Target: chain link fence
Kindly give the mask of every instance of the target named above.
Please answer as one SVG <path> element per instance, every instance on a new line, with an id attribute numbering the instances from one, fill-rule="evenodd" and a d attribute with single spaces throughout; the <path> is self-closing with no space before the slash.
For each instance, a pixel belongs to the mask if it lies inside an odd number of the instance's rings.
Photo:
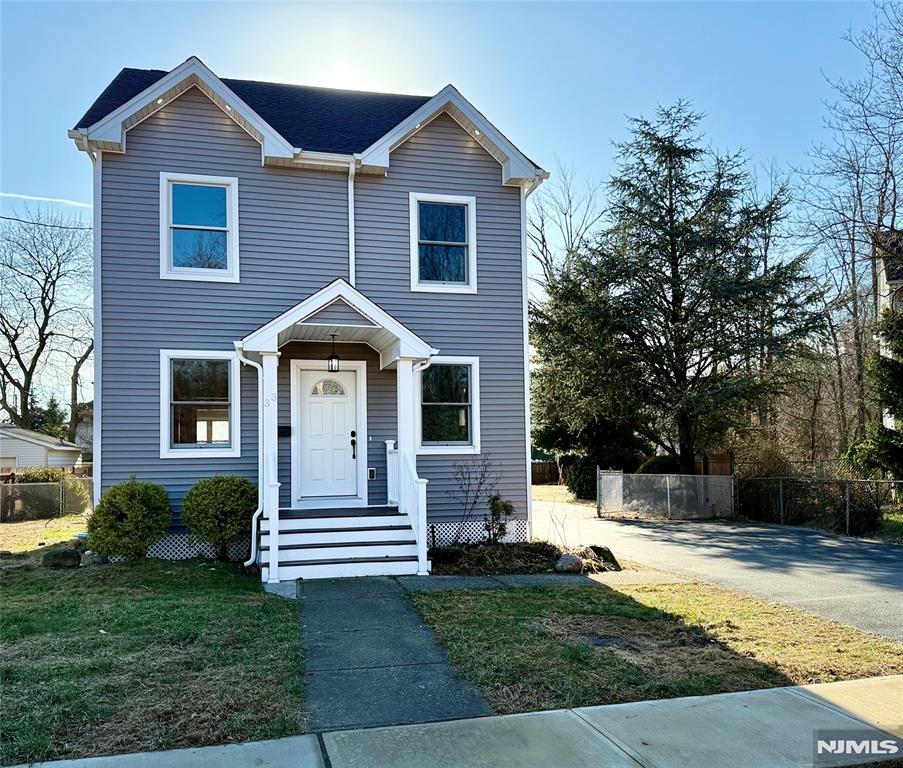
<path id="1" fill-rule="evenodd" d="M 880 528 L 884 511 L 896 508 L 903 502 L 903 481 L 825 478 L 815 477 L 757 477 L 738 480 L 738 513 L 747 519 L 770 523 L 818 527 L 851 535 L 869 534 Z"/>
<path id="2" fill-rule="evenodd" d="M 87 515 L 92 511 L 93 485 L 93 477 L 78 477 L 66 474 L 61 482 L 21 483 L 0 483 L 0 523 L 10 523 L 54 518 L 74 514 Z"/>
<path id="3" fill-rule="evenodd" d="M 626 474 L 616 471 L 597 470 L 597 515 L 602 518 L 633 518 L 683 520 L 729 519 L 734 517 L 734 479 L 732 475 L 721 476 L 665 474 Z"/>

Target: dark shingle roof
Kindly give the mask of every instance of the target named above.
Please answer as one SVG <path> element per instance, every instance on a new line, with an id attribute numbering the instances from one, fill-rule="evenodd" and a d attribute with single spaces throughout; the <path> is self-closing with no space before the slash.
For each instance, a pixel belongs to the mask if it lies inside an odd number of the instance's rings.
<path id="1" fill-rule="evenodd" d="M 426 102 L 430 97 L 354 91 L 243 80 L 223 79 L 224 83 L 294 147 L 306 150 L 348 154 L 363 151 Z M 152 85 L 168 73 L 164 71 L 124 68 L 95 101 L 75 127 L 87 128 Z"/>

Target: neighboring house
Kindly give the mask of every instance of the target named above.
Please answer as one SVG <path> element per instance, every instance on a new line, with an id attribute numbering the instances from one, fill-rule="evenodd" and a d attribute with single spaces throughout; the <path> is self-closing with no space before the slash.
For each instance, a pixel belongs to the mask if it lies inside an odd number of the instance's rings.
<path id="1" fill-rule="evenodd" d="M 94 162 L 96 358 L 94 462 L 98 491 L 136 475 L 168 487 L 177 533 L 182 495 L 199 479 L 217 474 L 242 474 L 259 483 L 262 511 L 260 560 L 265 581 L 339 575 L 425 573 L 428 545 L 456 535 L 463 505 L 457 496 L 456 465 L 489 456 L 498 475 L 497 489 L 518 510 L 508 529 L 526 538 L 530 513 L 527 355 L 526 198 L 547 176 L 450 85 L 432 97 L 367 93 L 219 78 L 194 57 L 171 71 L 123 69 L 69 134 Z M 463 535 L 480 537 L 482 510 Z M 175 556 L 179 546 L 171 536 L 165 550 Z"/>
<path id="2" fill-rule="evenodd" d="M 884 230 L 876 237 L 880 257 L 878 267 L 878 284 L 879 312 L 888 307 L 892 307 L 897 311 L 903 311 L 903 230 Z M 886 427 L 892 429 L 896 427 L 893 417 L 885 412 L 884 423 Z M 889 354 L 882 342 L 882 354 Z"/>
<path id="3" fill-rule="evenodd" d="M 81 448 L 77 445 L 45 434 L 22 428 L 9 423 L 0 423 L 0 471 L 7 471 L 16 469 L 48 466 L 69 468 L 81 465 Z"/>

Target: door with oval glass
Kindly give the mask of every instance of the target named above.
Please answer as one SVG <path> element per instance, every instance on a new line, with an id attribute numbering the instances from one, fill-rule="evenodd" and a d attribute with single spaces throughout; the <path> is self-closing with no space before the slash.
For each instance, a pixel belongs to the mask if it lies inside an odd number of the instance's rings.
<path id="1" fill-rule="evenodd" d="M 315 497 L 355 496 L 358 490 L 357 471 L 358 442 L 357 437 L 357 379 L 355 371 L 331 372 L 320 370 L 302 370 L 300 378 L 301 415 L 300 424 L 300 497 Z"/>

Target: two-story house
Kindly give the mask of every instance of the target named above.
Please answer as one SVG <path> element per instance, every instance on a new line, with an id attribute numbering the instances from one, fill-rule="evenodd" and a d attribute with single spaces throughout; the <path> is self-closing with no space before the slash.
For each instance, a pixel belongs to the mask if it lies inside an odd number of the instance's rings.
<path id="1" fill-rule="evenodd" d="M 97 492 L 134 475 L 166 486 L 174 508 L 173 534 L 157 548 L 157 555 L 186 556 L 187 538 L 179 532 L 179 502 L 192 483 L 215 474 L 244 474 L 259 485 L 259 508 L 248 524 L 253 550 L 267 582 L 303 577 L 426 573 L 428 547 L 458 531 L 462 507 L 455 476 L 461 465 L 487 455 L 498 478 L 497 489 L 518 511 L 509 528 L 515 537 L 527 537 L 530 513 L 526 199 L 547 175 L 450 85 L 432 97 L 356 92 L 220 78 L 195 57 L 170 71 L 123 69 L 68 134 L 94 163 L 96 360 L 94 459 Z M 482 520 L 476 519 L 464 535 L 479 536 Z"/>

